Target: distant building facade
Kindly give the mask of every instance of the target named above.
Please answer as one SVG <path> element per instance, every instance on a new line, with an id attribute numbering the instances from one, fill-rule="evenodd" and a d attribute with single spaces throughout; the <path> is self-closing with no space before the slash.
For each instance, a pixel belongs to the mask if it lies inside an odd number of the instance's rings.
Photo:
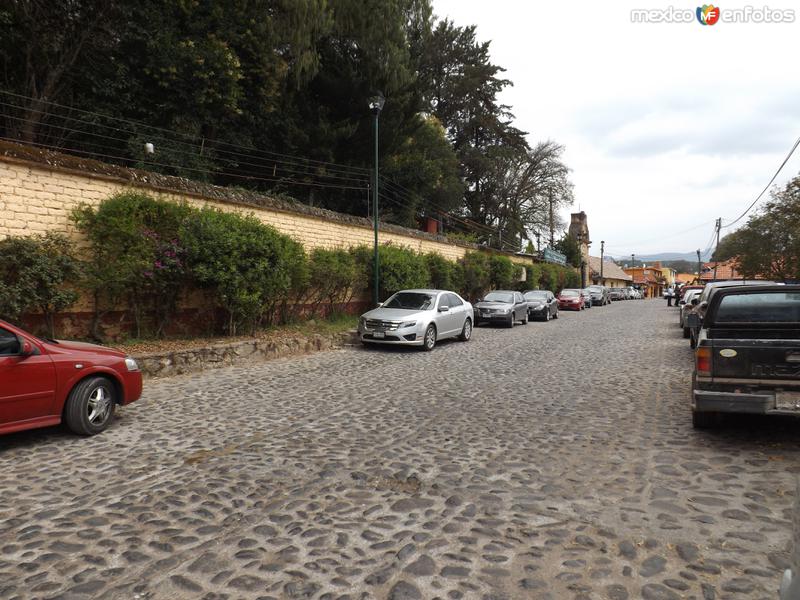
<path id="1" fill-rule="evenodd" d="M 589 256 L 588 259 L 589 272 L 592 283 L 609 287 L 627 287 L 632 285 L 633 279 L 618 265 L 613 260 L 607 259 L 602 262 L 600 257 Z"/>

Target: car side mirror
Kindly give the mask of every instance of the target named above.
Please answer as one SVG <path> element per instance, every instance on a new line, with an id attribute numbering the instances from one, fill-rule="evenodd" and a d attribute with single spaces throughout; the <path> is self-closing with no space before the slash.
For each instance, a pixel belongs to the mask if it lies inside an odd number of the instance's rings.
<path id="1" fill-rule="evenodd" d="M 383 302 L 379 302 L 376 307 L 378 308 L 382 307 L 384 303 Z"/>
<path id="2" fill-rule="evenodd" d="M 690 328 L 696 328 L 700 326 L 700 319 L 698 315 L 694 313 L 690 313 L 687 317 L 687 323 Z"/>
<path id="3" fill-rule="evenodd" d="M 447 306 L 441 306 L 438 308 L 438 312 L 449 312 L 449 307 Z"/>
<path id="4" fill-rule="evenodd" d="M 17 338 L 19 342 L 19 354 L 25 357 L 30 356 L 34 354 L 34 346 L 29 341 L 19 335 Z"/>

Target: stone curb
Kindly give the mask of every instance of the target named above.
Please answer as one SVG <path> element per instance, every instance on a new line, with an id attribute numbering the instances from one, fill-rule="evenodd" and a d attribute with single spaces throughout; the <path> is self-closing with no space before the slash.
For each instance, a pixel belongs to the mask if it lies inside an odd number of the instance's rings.
<path id="1" fill-rule="evenodd" d="M 357 344 L 359 340 L 356 330 L 325 335 L 317 334 L 310 336 L 296 335 L 278 339 L 250 340 L 228 343 L 216 344 L 204 347 L 161 353 L 147 353 L 134 356 L 144 377 L 167 377 L 229 366 L 258 362 L 334 349 Z"/>

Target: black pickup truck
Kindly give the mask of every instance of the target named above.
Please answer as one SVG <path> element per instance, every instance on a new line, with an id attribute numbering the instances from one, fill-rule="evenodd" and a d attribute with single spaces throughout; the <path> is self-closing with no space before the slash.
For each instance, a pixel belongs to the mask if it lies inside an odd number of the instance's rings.
<path id="1" fill-rule="evenodd" d="M 800 285 L 764 285 L 720 288 L 711 296 L 702 323 L 695 314 L 689 314 L 698 332 L 692 388 L 693 425 L 697 428 L 713 427 L 721 413 L 746 413 L 800 416 Z"/>

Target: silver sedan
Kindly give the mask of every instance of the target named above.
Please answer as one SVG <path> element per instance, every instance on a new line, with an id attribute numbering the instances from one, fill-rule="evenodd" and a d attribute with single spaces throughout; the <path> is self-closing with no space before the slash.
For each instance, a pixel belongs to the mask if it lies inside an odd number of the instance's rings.
<path id="1" fill-rule="evenodd" d="M 362 315 L 359 321 L 358 331 L 362 342 L 366 344 L 384 344 L 422 346 L 426 350 L 432 350 L 438 340 L 453 337 L 458 337 L 465 342 L 471 338 L 473 323 L 473 306 L 455 293 L 450 291 L 424 289 L 398 291 L 377 308 Z"/>

